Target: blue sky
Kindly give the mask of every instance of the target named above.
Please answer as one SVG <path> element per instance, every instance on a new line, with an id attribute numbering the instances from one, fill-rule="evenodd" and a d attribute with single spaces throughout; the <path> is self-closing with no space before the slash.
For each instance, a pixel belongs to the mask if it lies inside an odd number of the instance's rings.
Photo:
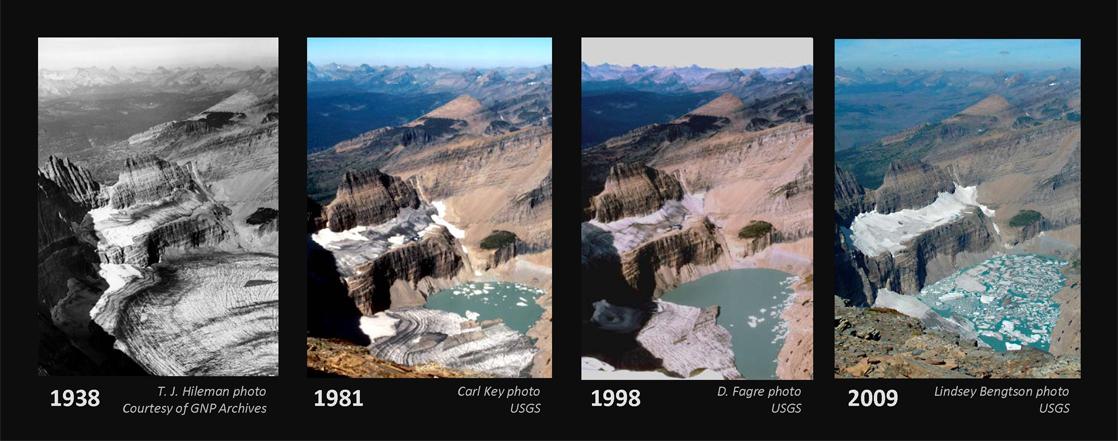
<path id="1" fill-rule="evenodd" d="M 439 67 L 455 68 L 518 67 L 534 67 L 551 63 L 551 38 L 308 38 L 307 55 L 309 61 L 315 64 L 327 64 L 333 62 L 346 65 L 357 65 L 362 64 L 400 66 L 404 65 L 417 66 L 428 64 Z"/>
<path id="2" fill-rule="evenodd" d="M 835 65 L 844 68 L 874 69 L 878 68 L 893 69 L 933 70 L 942 69 L 952 70 L 960 68 L 979 71 L 1001 71 L 1070 68 L 1080 69 L 1080 40 L 1022 40 L 971 39 L 967 40 L 835 40 Z"/>

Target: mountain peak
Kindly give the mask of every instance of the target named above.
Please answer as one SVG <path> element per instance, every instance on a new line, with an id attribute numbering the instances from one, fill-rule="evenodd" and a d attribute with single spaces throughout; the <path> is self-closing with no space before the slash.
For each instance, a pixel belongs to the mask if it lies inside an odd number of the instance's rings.
<path id="1" fill-rule="evenodd" d="M 1004 113 L 1012 108 L 1012 105 L 1003 97 L 997 94 L 993 94 L 974 104 L 960 112 L 961 115 L 989 116 Z"/>
<path id="2" fill-rule="evenodd" d="M 727 92 L 698 108 L 690 112 L 690 114 L 713 116 L 720 116 L 725 117 L 737 112 L 744 108 L 745 106 L 741 99 L 732 93 Z"/>
<path id="3" fill-rule="evenodd" d="M 482 111 L 484 106 L 476 99 L 469 95 L 461 95 L 456 98 L 428 113 L 424 117 L 433 118 L 456 119 L 465 119 Z"/>

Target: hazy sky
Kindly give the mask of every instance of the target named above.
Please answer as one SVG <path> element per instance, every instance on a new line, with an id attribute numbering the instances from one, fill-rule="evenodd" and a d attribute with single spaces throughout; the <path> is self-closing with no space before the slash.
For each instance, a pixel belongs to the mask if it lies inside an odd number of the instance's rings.
<path id="1" fill-rule="evenodd" d="M 232 67 L 249 68 L 256 66 L 276 67 L 278 59 L 278 38 L 39 38 L 38 43 L 38 67 L 48 69 L 63 69 L 94 66 L 104 68 L 115 67 L 119 68 L 138 67 L 142 68 L 192 66 L 211 66 L 215 64 Z"/>
<path id="2" fill-rule="evenodd" d="M 1068 67 L 1080 69 L 1080 40 L 1013 40 L 973 39 L 969 40 L 835 40 L 835 65 L 846 68 L 925 69 L 931 70 L 964 68 L 970 70 L 985 71 L 1051 69 Z"/>
<path id="3" fill-rule="evenodd" d="M 688 66 L 695 64 L 703 67 L 725 69 L 735 68 L 790 67 L 813 64 L 813 44 L 811 38 L 582 38 L 582 61 L 591 65 L 606 63 L 624 65 Z"/>
<path id="4" fill-rule="evenodd" d="M 421 66 L 427 64 L 434 66 L 451 68 L 532 67 L 550 64 L 552 51 L 550 38 L 307 38 L 307 60 L 318 65 L 332 63 L 347 65 L 358 65 Z"/>

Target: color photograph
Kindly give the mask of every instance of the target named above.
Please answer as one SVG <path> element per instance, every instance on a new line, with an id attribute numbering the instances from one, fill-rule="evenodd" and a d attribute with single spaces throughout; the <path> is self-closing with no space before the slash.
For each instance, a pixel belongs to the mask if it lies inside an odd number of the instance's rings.
<path id="1" fill-rule="evenodd" d="M 834 376 L 844 378 L 1080 378 L 1081 135 L 1080 44 L 1078 40 L 836 40 L 835 45 L 835 262 L 836 280 Z"/>
<path id="2" fill-rule="evenodd" d="M 813 378 L 813 93 L 812 38 L 586 38 L 582 40 L 581 260 L 582 380 L 661 379 L 799 380 Z"/>
<path id="3" fill-rule="evenodd" d="M 546 38 L 312 38 L 307 40 L 307 189 L 308 304 L 307 375 L 380 378 L 514 378 L 551 376 L 552 175 L 552 103 L 551 40 Z"/>

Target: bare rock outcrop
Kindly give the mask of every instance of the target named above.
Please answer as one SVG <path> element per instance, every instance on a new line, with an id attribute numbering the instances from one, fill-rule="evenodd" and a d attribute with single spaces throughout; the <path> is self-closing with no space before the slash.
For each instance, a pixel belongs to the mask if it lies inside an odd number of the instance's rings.
<path id="1" fill-rule="evenodd" d="M 362 314 L 369 316 L 389 308 L 422 305 L 428 295 L 442 288 L 450 287 L 459 273 L 466 265 L 457 243 L 446 227 L 435 227 L 420 240 L 408 243 L 387 252 L 359 268 L 358 274 L 350 279 L 349 294 Z"/>
<path id="2" fill-rule="evenodd" d="M 955 187 L 951 177 L 944 171 L 918 160 L 892 162 L 885 174 L 882 185 L 874 193 L 874 200 L 876 209 L 879 213 L 886 214 L 895 212 L 903 209 L 918 208 L 932 203 L 940 192 L 952 192 Z M 838 200 L 836 195 L 836 205 Z"/>
<path id="3" fill-rule="evenodd" d="M 141 155 L 128 158 L 125 163 L 125 169 L 121 171 L 117 183 L 113 185 L 110 200 L 110 206 L 114 209 L 126 208 L 139 203 L 156 202 L 169 196 L 177 190 L 195 190 L 194 183 L 188 170 L 177 164 L 149 155 Z"/>
<path id="4" fill-rule="evenodd" d="M 708 272 L 702 267 L 716 264 L 724 255 L 723 246 L 716 235 L 716 227 L 708 219 L 704 218 L 686 228 L 649 241 L 629 251 L 622 256 L 622 273 L 625 279 L 641 296 L 650 298 L 661 295 L 684 281 L 692 280 Z"/>
<path id="5" fill-rule="evenodd" d="M 649 214 L 659 209 L 666 200 L 680 200 L 683 196 L 683 189 L 677 180 L 665 172 L 640 164 L 616 164 L 611 168 L 602 192 L 593 198 L 592 205 L 597 220 L 601 222 L 610 222 L 621 218 Z"/>
<path id="6" fill-rule="evenodd" d="M 967 253 L 983 254 L 997 243 L 997 234 L 994 230 L 992 222 L 980 209 L 971 207 L 956 221 L 934 228 L 921 234 L 909 242 L 905 249 L 894 254 L 886 253 L 871 257 L 858 254 L 870 284 L 877 290 L 883 288 L 906 294 L 918 293 L 929 280 L 938 280 L 969 262 L 959 260 L 958 254 Z"/>
<path id="7" fill-rule="evenodd" d="M 108 202 L 105 194 L 101 191 L 102 187 L 93 177 L 90 171 L 72 162 L 67 158 L 61 158 L 51 155 L 48 159 L 46 165 L 39 171 L 43 176 L 52 181 L 66 193 L 76 203 L 88 210 L 103 206 Z"/>
<path id="8" fill-rule="evenodd" d="M 335 199 L 324 208 L 327 226 L 333 231 L 340 232 L 361 225 L 376 225 L 395 217 L 402 208 L 417 208 L 420 203 L 418 194 L 412 186 L 400 178 L 383 173 L 379 170 L 373 169 L 366 171 L 347 171 L 343 177 Z"/>
<path id="9" fill-rule="evenodd" d="M 978 345 L 976 341 L 946 331 L 926 328 L 919 319 L 907 316 L 892 309 L 860 308 L 836 306 L 833 328 L 835 345 L 834 376 L 842 378 L 1078 378 L 1082 374 L 1079 356 L 1057 356 L 1027 347 L 1018 351 L 1000 352 Z"/>

